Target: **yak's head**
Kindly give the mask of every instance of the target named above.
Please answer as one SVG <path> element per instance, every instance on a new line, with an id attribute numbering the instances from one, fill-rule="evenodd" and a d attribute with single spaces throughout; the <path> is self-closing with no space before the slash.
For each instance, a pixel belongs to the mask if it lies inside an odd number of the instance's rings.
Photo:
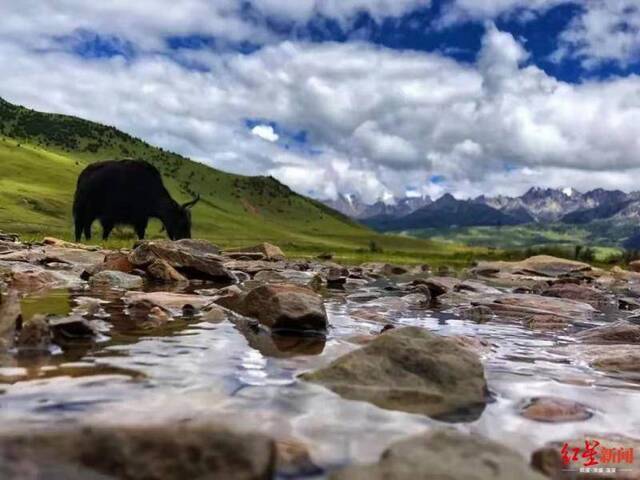
<path id="1" fill-rule="evenodd" d="M 192 224 L 191 217 L 191 210 L 200 199 L 199 193 L 193 200 L 182 205 L 176 205 L 176 207 L 168 222 L 166 222 L 165 227 L 168 235 L 171 240 L 178 240 L 187 238 L 191 238 L 191 228 Z"/>

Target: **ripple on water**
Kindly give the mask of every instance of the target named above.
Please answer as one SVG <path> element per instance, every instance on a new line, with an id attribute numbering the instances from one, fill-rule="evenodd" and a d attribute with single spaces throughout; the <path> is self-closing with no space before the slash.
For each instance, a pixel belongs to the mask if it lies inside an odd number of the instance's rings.
<path id="1" fill-rule="evenodd" d="M 259 331 L 241 330 L 228 323 L 211 324 L 194 319 L 180 319 L 163 328 L 140 328 L 129 318 L 119 297 L 106 293 L 92 315 L 109 323 L 108 340 L 91 346 L 67 350 L 36 358 L 3 358 L 0 370 L 0 428 L 9 429 L 27 425 L 55 425 L 67 422 L 146 423 L 190 419 L 212 420 L 259 430 L 281 438 L 294 438 L 307 444 L 315 463 L 327 468 L 355 461 L 374 461 L 390 442 L 441 423 L 423 416 L 385 410 L 363 402 L 346 400 L 320 386 L 298 381 L 298 374 L 327 364 L 339 356 L 358 347 L 350 339 L 379 332 L 385 323 L 420 326 L 444 335 L 462 335 L 480 337 L 490 345 L 482 354 L 493 399 L 477 421 L 454 425 L 458 430 L 478 432 L 527 454 L 548 441 L 572 437 L 582 433 L 612 432 L 634 436 L 640 435 L 640 384 L 601 375 L 584 363 L 553 349 L 572 342 L 570 335 L 537 333 L 513 324 L 478 324 L 458 318 L 452 311 L 404 310 L 385 315 L 382 324 L 376 316 L 351 317 L 351 307 L 359 308 L 371 296 L 380 292 L 363 290 L 369 296 L 346 301 L 343 294 L 326 300 L 331 326 L 327 338 L 272 337 Z M 594 414 L 589 420 L 548 425 L 523 418 L 518 412 L 524 401 L 541 396 L 558 397 L 586 404 Z M 92 304 L 90 291 L 60 291 L 24 299 L 22 308 L 27 317 L 40 313 L 67 315 Z"/>

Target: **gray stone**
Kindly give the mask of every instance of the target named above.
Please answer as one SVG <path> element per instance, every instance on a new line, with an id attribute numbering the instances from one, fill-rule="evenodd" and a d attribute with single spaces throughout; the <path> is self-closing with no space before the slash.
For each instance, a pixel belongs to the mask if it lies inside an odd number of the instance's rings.
<path id="1" fill-rule="evenodd" d="M 586 343 L 601 344 L 609 344 L 613 343 L 620 344 L 640 344 L 640 325 L 636 325 L 632 323 L 624 321 L 619 321 L 614 323 L 592 328 L 578 333 L 575 337 L 582 342 Z"/>
<path id="2" fill-rule="evenodd" d="M 140 243 L 129 256 L 131 263 L 139 267 L 147 267 L 158 259 L 162 259 L 187 278 L 222 281 L 227 281 L 231 282 L 236 280 L 224 265 L 224 259 L 219 255 L 220 251 L 216 246 L 206 241 L 185 239 L 176 241 L 149 241 Z"/>
<path id="3" fill-rule="evenodd" d="M 0 473 L 5 480 L 21 480 L 25 478 L 69 479 L 176 480 L 190 479 L 215 480 L 270 480 L 274 475 L 276 456 L 274 441 L 257 434 L 235 432 L 224 428 L 210 426 L 172 427 L 119 428 L 115 427 L 88 427 L 71 430 L 61 430 L 8 435 L 0 437 Z M 62 472 L 68 475 L 78 469 L 82 474 L 52 477 L 50 473 Z"/>
<path id="4" fill-rule="evenodd" d="M 280 330 L 325 332 L 328 325 L 327 316 L 322 297 L 310 289 L 294 285 L 284 284 L 275 284 L 256 287 L 246 293 L 234 294 L 220 298 L 215 302 L 242 315 L 257 319 L 260 323 L 275 331 Z"/>
<path id="5" fill-rule="evenodd" d="M 393 444 L 381 455 L 378 464 L 348 467 L 330 476 L 331 480 L 515 480 L 544 480 L 545 477 L 533 471 L 519 454 L 500 444 L 478 436 L 469 436 L 453 431 L 441 430 L 407 438 Z"/>
<path id="6" fill-rule="evenodd" d="M 258 282 L 273 284 L 291 284 L 310 288 L 316 290 L 322 287 L 324 282 L 321 276 L 317 273 L 287 269 L 278 271 L 270 270 L 265 270 L 257 272 L 253 279 Z"/>
<path id="7" fill-rule="evenodd" d="M 138 289 L 142 288 L 144 284 L 143 278 L 119 271 L 102 271 L 90 277 L 89 284 L 92 288 L 110 288 L 127 290 Z"/>
<path id="8" fill-rule="evenodd" d="M 434 417 L 450 419 L 465 418 L 477 418 L 484 408 L 487 395 L 487 388 L 483 367 L 477 354 L 452 339 L 434 334 L 417 327 L 395 328 L 381 335 L 364 347 L 340 357 L 325 368 L 300 375 L 303 380 L 323 385 L 348 399 L 367 401 L 383 408 L 422 414 Z"/>
<path id="9" fill-rule="evenodd" d="M 10 290 L 7 294 L 3 294 L 0 290 L 0 352 L 8 350 L 13 346 L 17 327 L 22 318 L 20 300 L 18 294 L 15 290 Z"/>
<path id="10" fill-rule="evenodd" d="M 560 398 L 548 397 L 538 397 L 532 399 L 522 406 L 520 413 L 524 418 L 540 422 L 553 423 L 583 421 L 590 418 L 594 415 L 587 406 L 578 402 Z"/>
<path id="11" fill-rule="evenodd" d="M 285 256 L 282 250 L 277 246 L 266 242 L 254 246 L 237 248 L 235 249 L 229 249 L 224 252 L 226 254 L 234 254 L 238 253 L 243 254 L 247 253 L 254 254 L 259 254 L 268 261 L 277 261 L 284 260 Z"/>

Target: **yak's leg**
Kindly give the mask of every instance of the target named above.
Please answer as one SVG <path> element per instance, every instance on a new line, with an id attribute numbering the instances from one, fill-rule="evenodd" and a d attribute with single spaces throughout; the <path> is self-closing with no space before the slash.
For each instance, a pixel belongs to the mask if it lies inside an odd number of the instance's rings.
<path id="1" fill-rule="evenodd" d="M 83 227 L 83 223 L 82 219 L 76 217 L 75 222 L 75 238 L 76 242 L 80 242 L 82 239 Z"/>
<path id="2" fill-rule="evenodd" d="M 137 235 L 140 240 L 142 240 L 145 238 L 148 221 L 149 220 L 145 219 L 135 224 L 134 228 Z"/>
<path id="3" fill-rule="evenodd" d="M 89 217 L 84 217 L 81 221 L 83 228 L 84 234 L 87 241 L 91 240 L 92 234 L 92 225 L 94 221 L 94 219 Z"/>
<path id="4" fill-rule="evenodd" d="M 103 231 L 103 240 L 107 240 L 109 237 L 114 227 L 114 223 L 108 220 L 101 219 L 101 223 Z"/>

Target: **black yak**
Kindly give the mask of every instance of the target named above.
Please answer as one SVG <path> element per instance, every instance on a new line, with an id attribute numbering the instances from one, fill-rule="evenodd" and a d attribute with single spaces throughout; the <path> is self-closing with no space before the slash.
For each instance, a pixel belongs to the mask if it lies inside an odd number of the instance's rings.
<path id="1" fill-rule="evenodd" d="M 78 179 L 73 208 L 76 241 L 81 241 L 83 232 L 87 240 L 91 239 L 91 226 L 97 218 L 103 227 L 103 239 L 107 239 L 115 225 L 131 225 L 140 239 L 144 239 L 149 217 L 158 218 L 163 224 L 170 239 L 175 240 L 191 237 L 191 209 L 199 200 L 199 196 L 190 202 L 180 205 L 174 201 L 164 186 L 160 172 L 152 165 L 144 161 L 132 160 L 98 162 L 90 165 L 80 174 Z"/>

